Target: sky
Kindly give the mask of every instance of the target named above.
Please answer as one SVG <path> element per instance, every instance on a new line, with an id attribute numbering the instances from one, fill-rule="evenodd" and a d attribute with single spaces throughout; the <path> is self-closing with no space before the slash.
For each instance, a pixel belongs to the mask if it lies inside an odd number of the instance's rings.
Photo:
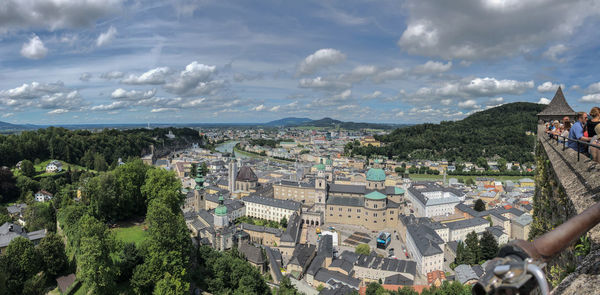
<path id="1" fill-rule="evenodd" d="M 265 122 L 286 117 L 333 118 L 348 121 L 391 123 L 437 122 L 461 119 L 476 111 L 515 101 L 549 103 L 560 84 L 568 101 L 576 111 L 588 111 L 600 101 L 600 0 L 488 0 L 270 1 L 180 0 L 162 1 L 119 0 L 1 0 L 0 5 L 0 121 L 22 124 L 123 123 L 174 123 Z"/>

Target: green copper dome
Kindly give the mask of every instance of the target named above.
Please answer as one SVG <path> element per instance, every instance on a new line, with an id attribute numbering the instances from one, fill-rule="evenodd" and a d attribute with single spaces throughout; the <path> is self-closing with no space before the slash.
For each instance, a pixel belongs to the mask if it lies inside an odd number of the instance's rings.
<path id="1" fill-rule="evenodd" d="M 227 208 L 224 204 L 224 199 L 222 195 L 220 195 L 218 201 L 219 199 L 219 204 L 216 208 L 215 210 L 215 214 L 218 216 L 226 216 L 227 214 Z"/>
<path id="2" fill-rule="evenodd" d="M 218 216 L 223 216 L 227 215 L 227 207 L 224 205 L 219 205 L 215 210 L 215 214 Z"/>
<path id="3" fill-rule="evenodd" d="M 322 171 L 325 170 L 325 165 L 321 163 L 319 164 L 312 166 L 318 170 Z"/>
<path id="4" fill-rule="evenodd" d="M 381 200 L 386 199 L 386 195 L 383 194 L 377 191 L 374 191 L 370 193 L 365 195 L 365 198 L 373 200 Z"/>
<path id="5" fill-rule="evenodd" d="M 368 170 L 366 176 L 367 181 L 385 181 L 386 177 L 384 170 L 372 168 Z"/>

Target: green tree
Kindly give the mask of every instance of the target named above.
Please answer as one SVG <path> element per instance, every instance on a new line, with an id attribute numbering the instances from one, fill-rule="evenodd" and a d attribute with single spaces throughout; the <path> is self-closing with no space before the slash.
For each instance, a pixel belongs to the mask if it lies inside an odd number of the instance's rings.
<path id="1" fill-rule="evenodd" d="M 457 245 L 456 256 L 456 257 L 454 262 L 455 266 L 462 264 L 465 264 L 466 260 L 466 251 L 464 243 L 462 241 L 458 241 Z"/>
<path id="2" fill-rule="evenodd" d="M 507 170 L 506 163 L 507 165 L 507 161 L 503 158 L 499 158 L 501 159 L 498 159 L 497 164 L 498 162 L 498 169 L 502 172 L 506 171 Z"/>
<path id="3" fill-rule="evenodd" d="M 125 243 L 122 248 L 119 255 L 119 261 L 118 266 L 119 270 L 119 281 L 129 281 L 133 274 L 134 269 L 143 262 L 143 256 L 141 255 L 136 247 L 135 243 Z"/>
<path id="4" fill-rule="evenodd" d="M 100 175 L 88 179 L 84 186 L 84 193 L 82 197 L 84 201 L 89 204 L 90 212 L 97 218 L 103 221 L 112 220 L 110 221 L 118 220 L 121 212 L 120 213 L 116 205 L 118 204 L 117 200 L 118 196 L 117 185 L 115 177 L 112 173 L 101 173 Z"/>
<path id="5" fill-rule="evenodd" d="M 286 276 L 284 276 L 280 283 L 280 285 L 277 291 L 276 295 L 294 295 L 298 294 L 298 292 L 294 285 L 292 284 L 290 279 Z M 322 283 L 320 286 L 323 288 Z M 318 291 L 318 286 L 317 289 Z"/>
<path id="6" fill-rule="evenodd" d="M 378 283 L 374 282 L 367 284 L 366 294 L 369 295 L 376 295 L 380 293 L 380 292 L 385 289 Z"/>
<path id="7" fill-rule="evenodd" d="M 466 248 L 467 252 L 467 257 L 465 262 L 471 265 L 477 264 L 480 260 L 480 249 L 478 237 L 474 230 L 471 233 L 467 234 L 465 241 Z"/>
<path id="8" fill-rule="evenodd" d="M 477 199 L 475 202 L 474 206 L 474 210 L 480 212 L 484 211 L 486 210 L 486 206 L 482 199 Z"/>
<path id="9" fill-rule="evenodd" d="M 80 249 L 81 255 L 77 255 L 78 269 L 78 278 L 85 282 L 89 289 L 94 294 L 111 294 L 115 286 L 115 280 L 116 270 L 110 255 L 111 249 L 108 242 L 104 239 L 96 237 L 82 237 L 80 244 Z"/>
<path id="10" fill-rule="evenodd" d="M 24 216 L 27 223 L 27 227 L 26 225 L 28 231 L 34 231 L 42 229 L 46 229 L 50 231 L 55 231 L 56 221 L 55 210 L 51 203 L 47 202 L 39 203 L 41 202 L 35 202 L 27 207 L 24 211 Z"/>
<path id="11" fill-rule="evenodd" d="M 355 247 L 355 252 L 356 254 L 360 254 L 369 255 L 371 250 L 368 244 L 360 244 Z"/>
<path id="12" fill-rule="evenodd" d="M 181 278 L 185 276 L 185 272 L 180 275 L 171 275 L 170 273 L 166 273 L 164 277 L 158 281 L 154 290 L 153 295 L 180 295 L 189 294 L 190 284 Z"/>
<path id="13" fill-rule="evenodd" d="M 465 182 L 466 185 L 469 186 L 475 185 L 475 182 L 473 178 L 471 177 L 470 177 L 466 179 Z"/>
<path id="14" fill-rule="evenodd" d="M 480 259 L 483 260 L 488 260 L 493 258 L 497 255 L 499 248 L 498 244 L 496 240 L 492 234 L 488 231 L 484 231 L 480 241 L 481 256 Z"/>
<path id="15" fill-rule="evenodd" d="M 16 188 L 16 179 L 13 174 L 11 170 L 6 167 L 0 167 L 0 203 L 5 203 L 14 200 L 18 197 L 18 191 Z"/>
<path id="16" fill-rule="evenodd" d="M 22 160 L 21 163 L 21 167 L 20 169 L 22 174 L 28 177 L 34 177 L 36 172 L 33 164 L 30 160 Z"/>
<path id="17" fill-rule="evenodd" d="M 398 295 L 418 295 L 419 293 L 414 290 L 414 289 L 409 286 L 405 286 L 401 288 L 398 288 Z"/>
<path id="18" fill-rule="evenodd" d="M 136 159 L 118 167 L 114 171 L 115 179 L 117 187 L 118 193 L 117 207 L 120 215 L 124 219 L 128 219 L 134 216 L 140 216 L 145 215 L 147 206 L 141 191 L 141 187 L 144 185 L 146 176 L 149 166 L 144 164 L 140 159 Z"/>
<path id="19" fill-rule="evenodd" d="M 281 219 L 280 224 L 282 228 L 287 228 L 287 224 L 288 222 L 286 217 L 285 216 Z"/>
<path id="20" fill-rule="evenodd" d="M 40 183 L 28 177 L 23 175 L 19 175 L 16 179 L 16 186 L 20 192 L 20 198 L 25 200 L 25 196 L 29 193 L 33 194 L 33 193 L 38 191 L 40 188 Z"/>
<path id="21" fill-rule="evenodd" d="M 6 274 L 6 284 L 9 294 L 20 294 L 25 282 L 41 269 L 40 261 L 36 250 L 33 244 L 29 239 L 20 236 L 13 239 L 0 257 L 0 267 L 2 271 L 0 271 Z"/>
<path id="22" fill-rule="evenodd" d="M 65 250 L 65 246 L 62 240 L 59 236 L 54 233 L 49 233 L 40 243 L 37 248 L 44 268 L 51 277 L 55 277 L 62 273 L 68 266 L 68 259 Z"/>
<path id="23" fill-rule="evenodd" d="M 95 154 L 94 155 L 93 161 L 94 165 L 94 170 L 99 171 L 106 171 L 108 167 L 108 166 L 105 158 L 103 154 L 97 153 Z"/>
<path id="24" fill-rule="evenodd" d="M 147 171 L 144 185 L 141 188 L 141 192 L 144 197 L 147 204 L 149 204 L 155 198 L 159 197 L 160 191 L 175 192 L 179 192 L 181 185 L 180 181 L 178 181 L 174 173 L 163 169 L 152 168 Z M 181 201 L 184 199 L 180 197 Z"/>

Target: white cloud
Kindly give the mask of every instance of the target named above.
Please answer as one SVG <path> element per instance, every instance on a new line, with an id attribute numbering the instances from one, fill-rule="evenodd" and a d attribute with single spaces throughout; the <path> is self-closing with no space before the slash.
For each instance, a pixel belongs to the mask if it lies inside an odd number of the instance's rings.
<path id="1" fill-rule="evenodd" d="M 363 96 L 364 99 L 374 99 L 379 97 L 383 94 L 382 93 L 381 91 L 374 91 L 373 93 L 369 94 Z"/>
<path id="2" fill-rule="evenodd" d="M 65 109 L 57 109 L 47 112 L 49 114 L 61 114 L 69 112 L 69 110 Z"/>
<path id="3" fill-rule="evenodd" d="M 444 99 L 440 100 L 440 103 L 443 105 L 449 105 L 453 102 L 452 101 L 451 99 Z"/>
<path id="4" fill-rule="evenodd" d="M 105 32 L 100 34 L 97 39 L 96 42 L 96 46 L 100 47 L 108 44 L 115 38 L 117 34 L 117 29 L 112 26 L 110 26 L 108 30 Z"/>
<path id="5" fill-rule="evenodd" d="M 406 75 L 406 71 L 401 68 L 397 67 L 390 69 L 381 71 L 378 73 L 373 77 L 373 81 L 376 83 L 383 83 L 390 80 L 397 80 L 402 78 Z"/>
<path id="6" fill-rule="evenodd" d="M 322 68 L 337 64 L 345 60 L 346 56 L 338 50 L 330 48 L 325 49 L 319 49 L 314 53 L 306 57 L 300 64 L 298 70 L 298 74 L 305 75 L 314 73 L 318 70 Z"/>
<path id="7" fill-rule="evenodd" d="M 179 109 L 175 108 L 155 108 L 157 109 L 152 109 L 151 111 L 152 113 L 165 112 L 177 111 Z"/>
<path id="8" fill-rule="evenodd" d="M 351 97 L 352 91 L 348 89 L 338 94 L 333 96 L 334 99 L 343 100 L 345 100 Z"/>
<path id="9" fill-rule="evenodd" d="M 11 30 L 34 28 L 43 28 L 51 30 L 91 26 L 100 18 L 112 13 L 120 11 L 122 0 L 18 0 L 2 0 L 2 9 L 0 9 L 0 32 Z"/>
<path id="10" fill-rule="evenodd" d="M 15 115 L 13 114 L 15 113 L 4 113 L 3 115 L 2 113 L 2 118 L 7 118 Z"/>
<path id="11" fill-rule="evenodd" d="M 580 101 L 585 102 L 592 102 L 596 103 L 600 102 L 600 93 L 593 93 L 595 94 L 591 94 L 583 96 Z"/>
<path id="12" fill-rule="evenodd" d="M 44 44 L 41 40 L 37 35 L 33 35 L 29 42 L 23 44 L 20 52 L 22 56 L 31 59 L 40 59 L 45 57 L 48 51 Z"/>
<path id="13" fill-rule="evenodd" d="M 87 73 L 82 73 L 79 78 L 79 80 L 88 82 L 92 76 L 91 73 L 85 72 Z"/>
<path id="14" fill-rule="evenodd" d="M 309 78 L 301 79 L 299 83 L 299 87 L 302 88 L 320 89 L 325 90 L 337 90 L 350 88 L 352 86 L 350 83 L 319 77 L 314 78 Z"/>
<path id="15" fill-rule="evenodd" d="M 218 89 L 224 86 L 224 81 L 220 80 L 213 80 L 216 73 L 216 67 L 203 64 L 194 61 L 186 66 L 185 70 L 183 70 L 175 80 L 165 85 L 165 89 L 170 92 L 185 96 L 194 95 L 198 95 L 213 94 Z"/>
<path id="16" fill-rule="evenodd" d="M 562 84 L 555 84 L 549 81 L 548 81 L 538 85 L 537 90 L 538 92 L 543 93 L 549 92 L 553 92 L 557 91 L 557 90 L 560 85 L 563 89 L 564 88 L 566 87 Z"/>
<path id="17" fill-rule="evenodd" d="M 538 102 L 538 104 L 548 104 L 550 103 L 550 99 L 543 97 L 541 97 Z"/>
<path id="18" fill-rule="evenodd" d="M 414 73 L 419 74 L 435 74 L 445 72 L 449 70 L 452 66 L 452 62 L 450 61 L 445 64 L 442 62 L 433 61 L 429 60 L 425 64 L 416 66 L 413 70 Z"/>
<path id="19" fill-rule="evenodd" d="M 566 61 L 566 58 L 561 58 L 560 55 L 564 54 L 569 48 L 563 44 L 558 44 L 548 48 L 542 55 L 546 58 L 556 62 L 562 62 Z"/>
<path id="20" fill-rule="evenodd" d="M 265 109 L 265 106 L 262 104 L 259 105 L 251 109 L 254 111 L 261 111 Z"/>
<path id="21" fill-rule="evenodd" d="M 71 110 L 79 109 L 83 103 L 83 101 L 78 91 L 77 90 L 73 90 L 68 92 L 61 92 L 43 96 L 38 100 L 38 104 L 35 106 L 45 109 L 59 108 Z"/>
<path id="22" fill-rule="evenodd" d="M 131 74 L 120 82 L 127 84 L 149 84 L 153 85 L 162 84 L 166 83 L 166 79 L 170 73 L 170 69 L 167 67 L 159 67 L 148 71 L 139 76 Z"/>
<path id="23" fill-rule="evenodd" d="M 534 88 L 534 81 L 501 80 L 487 77 L 485 78 L 476 78 L 464 79 L 459 81 L 447 82 L 435 88 L 425 87 L 420 88 L 414 93 L 410 95 L 402 96 L 401 99 L 411 102 L 428 102 L 440 100 L 444 98 L 452 98 L 459 97 L 466 98 L 491 97 L 504 94 L 509 94 L 516 95 L 525 93 L 529 89 Z"/>
<path id="24" fill-rule="evenodd" d="M 496 98 L 491 98 L 489 101 L 489 103 L 496 104 L 502 103 L 504 100 L 504 98 L 502 97 L 498 97 Z"/>
<path id="25" fill-rule="evenodd" d="M 100 75 L 100 78 L 109 80 L 114 79 L 119 79 L 123 77 L 124 75 L 124 73 L 119 71 L 109 71 L 111 72 L 107 72 Z"/>
<path id="26" fill-rule="evenodd" d="M 52 94 L 61 92 L 66 91 L 66 88 L 62 82 L 59 81 L 54 83 L 46 83 L 32 82 L 29 84 L 25 83 L 18 87 L 2 91 L 0 91 L 0 97 L 7 97 L 15 99 L 31 99 L 38 98 L 44 95 L 48 94 Z"/>
<path id="27" fill-rule="evenodd" d="M 600 82 L 596 82 L 596 83 L 591 84 L 586 88 L 584 92 L 587 94 L 595 93 L 599 93 L 600 91 Z"/>
<path id="28" fill-rule="evenodd" d="M 523 1 L 479 1 L 459 0 L 450 2 L 446 0 L 412 0 L 405 4 L 408 17 L 406 28 L 398 42 L 399 46 L 408 53 L 447 59 L 464 59 L 469 60 L 495 58 L 530 52 L 552 41 L 571 36 L 588 17 L 598 16 L 600 12 L 597 1 L 575 0 L 571 1 L 551 0 Z"/>
<path id="29" fill-rule="evenodd" d="M 152 98 L 156 93 L 156 89 L 149 90 L 144 92 L 145 91 L 139 91 L 135 90 L 127 91 L 125 89 L 119 88 L 115 90 L 111 93 L 111 98 L 121 100 L 130 100 L 134 101 L 136 100 Z"/>
<path id="30" fill-rule="evenodd" d="M 513 80 L 498 80 L 494 78 L 487 78 L 476 78 L 472 80 L 466 85 L 462 85 L 461 90 L 472 95 L 477 96 L 491 96 L 504 93 L 509 94 L 523 94 L 527 90 L 534 87 L 534 81 L 522 81 L 524 82 Z"/>
<path id="31" fill-rule="evenodd" d="M 280 105 L 276 105 L 269 109 L 270 112 L 275 112 L 279 111 L 281 107 Z"/>
<path id="32" fill-rule="evenodd" d="M 125 108 L 130 106 L 131 104 L 130 102 L 122 101 L 115 101 L 110 104 L 106 105 L 100 105 L 94 106 L 89 109 L 92 111 L 112 111 Z"/>
<path id="33" fill-rule="evenodd" d="M 480 108 L 480 107 L 475 100 L 471 99 L 469 100 L 463 101 L 458 103 L 458 106 L 462 108 L 469 109 L 476 109 Z"/>

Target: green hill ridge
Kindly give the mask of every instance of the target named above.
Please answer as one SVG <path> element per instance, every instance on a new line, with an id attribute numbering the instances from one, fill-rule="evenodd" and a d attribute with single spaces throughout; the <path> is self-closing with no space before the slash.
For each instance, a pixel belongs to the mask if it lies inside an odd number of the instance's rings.
<path id="1" fill-rule="evenodd" d="M 491 158 L 498 156 L 510 161 L 517 161 L 523 163 L 533 161 L 534 137 L 526 132 L 536 132 L 537 114 L 546 106 L 534 103 L 517 102 L 503 105 L 475 113 L 461 120 L 455 121 L 444 121 L 439 124 L 432 124 L 428 123 L 399 128 L 386 135 L 375 137 L 386 145 L 379 147 L 361 147 L 355 143 L 348 144 L 344 150 L 348 153 L 370 156 L 382 155 L 403 160 L 418 159 L 445 159 L 451 161 L 469 161 L 474 162 L 479 158 Z"/>

